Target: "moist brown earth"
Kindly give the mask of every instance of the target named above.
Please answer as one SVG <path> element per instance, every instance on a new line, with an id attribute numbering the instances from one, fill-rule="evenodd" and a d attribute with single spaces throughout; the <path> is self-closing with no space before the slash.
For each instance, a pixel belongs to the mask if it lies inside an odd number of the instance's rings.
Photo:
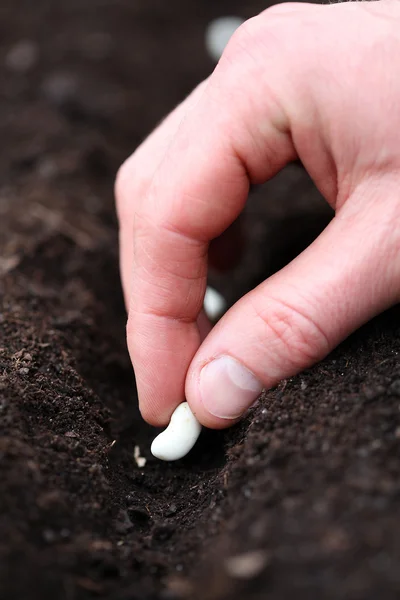
<path id="1" fill-rule="evenodd" d="M 320 364 L 264 394 L 240 425 L 226 432 L 206 432 L 191 455 L 172 465 L 151 458 L 148 445 L 156 432 L 142 422 L 137 409 L 133 376 L 124 341 L 125 316 L 118 274 L 117 228 L 113 204 L 113 181 L 118 165 L 162 117 L 213 67 L 204 49 L 204 29 L 211 18 L 224 14 L 253 15 L 264 7 L 263 2 L 156 0 L 17 0 L 0 6 L 0 121 L 2 148 L 0 159 L 0 333 L 0 596 L 2 600 L 171 599 L 233 600 L 270 598 L 393 599 L 400 595 L 400 421 L 399 310 L 395 308 L 364 327 Z M 212 273 L 211 279 L 231 302 L 304 248 L 324 226 L 331 215 L 299 165 L 291 165 L 269 185 L 252 193 L 243 225 L 249 242 L 241 264 L 230 274 Z M 134 459 L 135 445 L 148 462 L 140 469 Z"/>

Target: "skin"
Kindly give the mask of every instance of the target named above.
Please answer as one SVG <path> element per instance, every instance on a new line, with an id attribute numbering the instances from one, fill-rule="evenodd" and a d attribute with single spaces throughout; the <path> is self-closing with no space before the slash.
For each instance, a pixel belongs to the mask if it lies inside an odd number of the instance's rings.
<path id="1" fill-rule="evenodd" d="M 400 6 L 397 1 L 331 5 L 289 4 L 274 6 L 244 24 L 232 38 L 213 74 L 204 82 L 159 126 L 122 167 L 117 178 L 116 194 L 120 228 L 121 269 L 124 292 L 129 313 L 127 331 L 129 352 L 135 369 L 142 417 L 154 425 L 165 425 L 176 406 L 186 398 L 201 424 L 218 429 L 232 425 L 240 416 L 212 416 L 212 389 L 208 388 L 208 408 L 201 387 L 202 369 L 217 357 L 228 356 L 245 366 L 266 389 L 314 364 L 363 323 L 400 300 Z M 334 219 L 312 245 L 287 266 L 237 302 L 207 336 L 203 315 L 200 334 L 198 324 L 206 284 L 209 243 L 236 221 L 245 204 L 250 185 L 265 182 L 294 159 L 300 159 L 329 204 L 336 210 Z M 249 395 L 242 412 L 254 401 Z"/>

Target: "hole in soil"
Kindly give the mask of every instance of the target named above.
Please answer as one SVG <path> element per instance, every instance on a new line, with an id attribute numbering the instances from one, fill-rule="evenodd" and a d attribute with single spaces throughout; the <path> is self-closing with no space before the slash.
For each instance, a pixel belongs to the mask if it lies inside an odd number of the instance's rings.
<path id="1" fill-rule="evenodd" d="M 136 506 L 130 506 L 127 511 L 127 513 L 134 527 L 136 526 L 139 530 L 144 531 L 148 529 L 151 517 L 147 511 L 140 507 Z"/>

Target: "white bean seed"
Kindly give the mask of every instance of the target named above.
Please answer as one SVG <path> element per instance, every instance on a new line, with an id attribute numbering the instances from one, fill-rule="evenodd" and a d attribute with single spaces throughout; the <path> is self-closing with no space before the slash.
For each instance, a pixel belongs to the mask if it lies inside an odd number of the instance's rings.
<path id="1" fill-rule="evenodd" d="M 217 291 L 213 288 L 209 286 L 207 287 L 204 299 L 204 309 L 207 316 L 211 322 L 217 321 L 223 314 L 226 310 L 227 304 L 223 296 Z"/>
<path id="2" fill-rule="evenodd" d="M 152 455 L 159 459 L 166 461 L 174 461 L 183 458 L 194 446 L 201 432 L 201 426 L 192 412 L 187 402 L 182 402 L 175 410 L 171 417 L 170 423 L 165 431 L 158 435 L 154 440 L 151 447 Z"/>

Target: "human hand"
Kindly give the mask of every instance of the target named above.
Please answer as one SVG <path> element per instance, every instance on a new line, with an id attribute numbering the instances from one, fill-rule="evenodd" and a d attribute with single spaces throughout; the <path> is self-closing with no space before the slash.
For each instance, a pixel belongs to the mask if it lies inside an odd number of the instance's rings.
<path id="1" fill-rule="evenodd" d="M 119 219 L 122 281 L 128 310 L 128 346 L 135 370 L 142 416 L 153 425 L 164 425 L 177 405 L 186 397 L 198 419 L 207 427 L 222 428 L 233 424 L 256 399 L 263 387 L 268 388 L 318 361 L 361 324 L 400 300 L 400 77 L 400 3 L 384 1 L 323 6 L 304 4 L 279 5 L 248 21 L 235 33 L 214 73 L 171 114 L 122 167 L 115 186 Z M 243 210 L 250 184 L 264 182 L 298 157 L 336 213 L 326 230 L 296 259 L 237 302 L 202 341 L 198 325 L 206 285 L 208 243 L 223 232 Z"/>

